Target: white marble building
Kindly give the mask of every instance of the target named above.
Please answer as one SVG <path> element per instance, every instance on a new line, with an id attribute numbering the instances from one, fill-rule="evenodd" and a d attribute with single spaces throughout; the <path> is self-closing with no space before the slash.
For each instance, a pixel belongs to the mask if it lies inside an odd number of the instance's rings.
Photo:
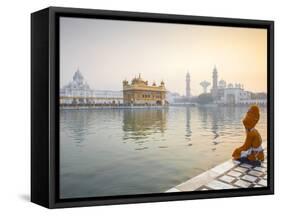
<path id="1" fill-rule="evenodd" d="M 90 88 L 90 87 L 84 79 L 83 75 L 81 73 L 78 68 L 78 70 L 74 73 L 73 78 L 73 80 L 66 85 L 61 88 L 60 91 L 60 104 L 63 105 L 104 105 L 123 104 L 123 91 L 101 90 L 95 90 Z"/>
<path id="2" fill-rule="evenodd" d="M 217 94 L 216 97 L 215 102 L 219 104 L 246 104 L 244 105 L 251 104 L 259 104 L 264 105 L 268 102 L 266 98 L 259 98 L 253 99 L 252 96 L 254 93 L 244 90 L 244 89 L 243 85 L 239 84 L 235 84 L 229 83 L 227 86 L 225 81 L 221 80 L 219 83 L 217 90 Z"/>
<path id="3" fill-rule="evenodd" d="M 256 94 L 255 93 L 248 91 L 244 90 L 244 86 L 242 84 L 238 83 L 233 84 L 231 83 L 227 84 L 225 80 L 220 80 L 218 83 L 218 71 L 216 67 L 216 65 L 213 70 L 213 74 L 212 78 L 213 78 L 211 93 L 215 103 L 220 104 L 231 104 L 236 105 L 243 104 L 247 105 L 248 104 L 258 104 L 263 105 L 267 104 L 267 100 L 265 92 L 261 94 L 265 94 L 261 97 L 255 97 L 260 93 Z"/>

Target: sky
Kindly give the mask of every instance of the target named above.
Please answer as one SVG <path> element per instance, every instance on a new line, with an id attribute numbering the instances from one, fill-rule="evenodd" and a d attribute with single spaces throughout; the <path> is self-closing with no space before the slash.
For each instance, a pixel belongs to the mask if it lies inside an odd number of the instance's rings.
<path id="1" fill-rule="evenodd" d="M 112 20 L 62 17 L 60 21 L 60 83 L 61 87 L 70 82 L 74 73 L 78 68 L 92 89 L 106 90 L 122 90 L 122 81 L 125 79 L 129 81 L 140 74 L 144 80 L 148 80 L 150 85 L 154 80 L 158 85 L 163 80 L 168 90 L 185 96 L 185 81 L 186 73 L 190 72 L 191 86 L 191 95 L 201 94 L 203 90 L 200 85 L 201 81 L 206 80 L 212 83 L 212 72 L 215 65 L 217 67 L 219 80 L 223 79 L 228 83 L 240 83 L 244 85 L 245 90 L 256 92 L 266 92 L 267 86 L 267 33 L 266 29 L 209 26 L 197 25 L 176 24 Z"/>

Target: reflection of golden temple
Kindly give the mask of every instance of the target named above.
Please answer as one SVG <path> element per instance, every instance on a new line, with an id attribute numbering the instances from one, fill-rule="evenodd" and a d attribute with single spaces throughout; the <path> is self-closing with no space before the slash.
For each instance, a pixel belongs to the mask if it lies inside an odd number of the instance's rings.
<path id="1" fill-rule="evenodd" d="M 155 81 L 152 86 L 148 86 L 148 81 L 143 81 L 139 73 L 139 77 L 132 80 L 131 84 L 129 84 L 129 82 L 125 80 L 123 82 L 123 96 L 124 104 L 145 105 L 165 105 L 166 93 L 164 82 L 162 81 L 160 85 L 156 87 Z"/>
<path id="2" fill-rule="evenodd" d="M 165 109 L 140 109 L 142 110 L 134 109 L 129 109 L 124 111 L 123 120 L 123 131 L 126 132 L 131 132 L 129 133 L 125 133 L 125 135 L 124 139 L 141 139 L 145 138 L 150 135 L 160 132 L 162 133 L 166 130 L 167 114 L 167 110 Z"/>

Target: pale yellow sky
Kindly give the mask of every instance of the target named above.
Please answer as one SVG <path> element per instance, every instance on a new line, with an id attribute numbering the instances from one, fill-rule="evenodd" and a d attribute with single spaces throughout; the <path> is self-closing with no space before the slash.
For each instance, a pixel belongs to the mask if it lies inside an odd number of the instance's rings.
<path id="1" fill-rule="evenodd" d="M 203 92 L 199 83 L 203 80 L 212 81 L 212 71 L 215 64 L 217 67 L 219 79 L 223 79 L 228 83 L 243 83 L 245 89 L 255 92 L 266 92 L 267 84 L 267 29 L 241 28 L 209 26 L 140 22 L 74 18 L 60 18 L 60 73 L 61 85 L 67 84 L 78 67 L 85 78 L 93 89 L 101 89 L 122 90 L 122 79 L 131 79 L 141 73 L 143 78 L 151 83 L 156 80 L 157 85 L 162 79 L 166 84 L 167 89 L 185 95 L 185 77 L 188 70 L 191 77 L 191 95 L 197 95 Z"/>

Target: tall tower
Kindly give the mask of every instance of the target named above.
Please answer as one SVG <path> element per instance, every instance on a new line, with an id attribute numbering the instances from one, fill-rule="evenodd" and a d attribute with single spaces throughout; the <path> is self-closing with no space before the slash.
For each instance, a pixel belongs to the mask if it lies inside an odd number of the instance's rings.
<path id="1" fill-rule="evenodd" d="M 187 72 L 186 77 L 186 97 L 189 98 L 190 98 L 191 94 L 190 89 L 190 76 L 189 72 Z"/>
<path id="2" fill-rule="evenodd" d="M 212 79 L 213 77 L 213 81 L 212 85 L 213 83 L 212 90 L 212 95 L 215 99 L 217 97 L 218 83 L 218 74 L 216 66 L 215 65 L 213 71 L 213 75 Z"/>

